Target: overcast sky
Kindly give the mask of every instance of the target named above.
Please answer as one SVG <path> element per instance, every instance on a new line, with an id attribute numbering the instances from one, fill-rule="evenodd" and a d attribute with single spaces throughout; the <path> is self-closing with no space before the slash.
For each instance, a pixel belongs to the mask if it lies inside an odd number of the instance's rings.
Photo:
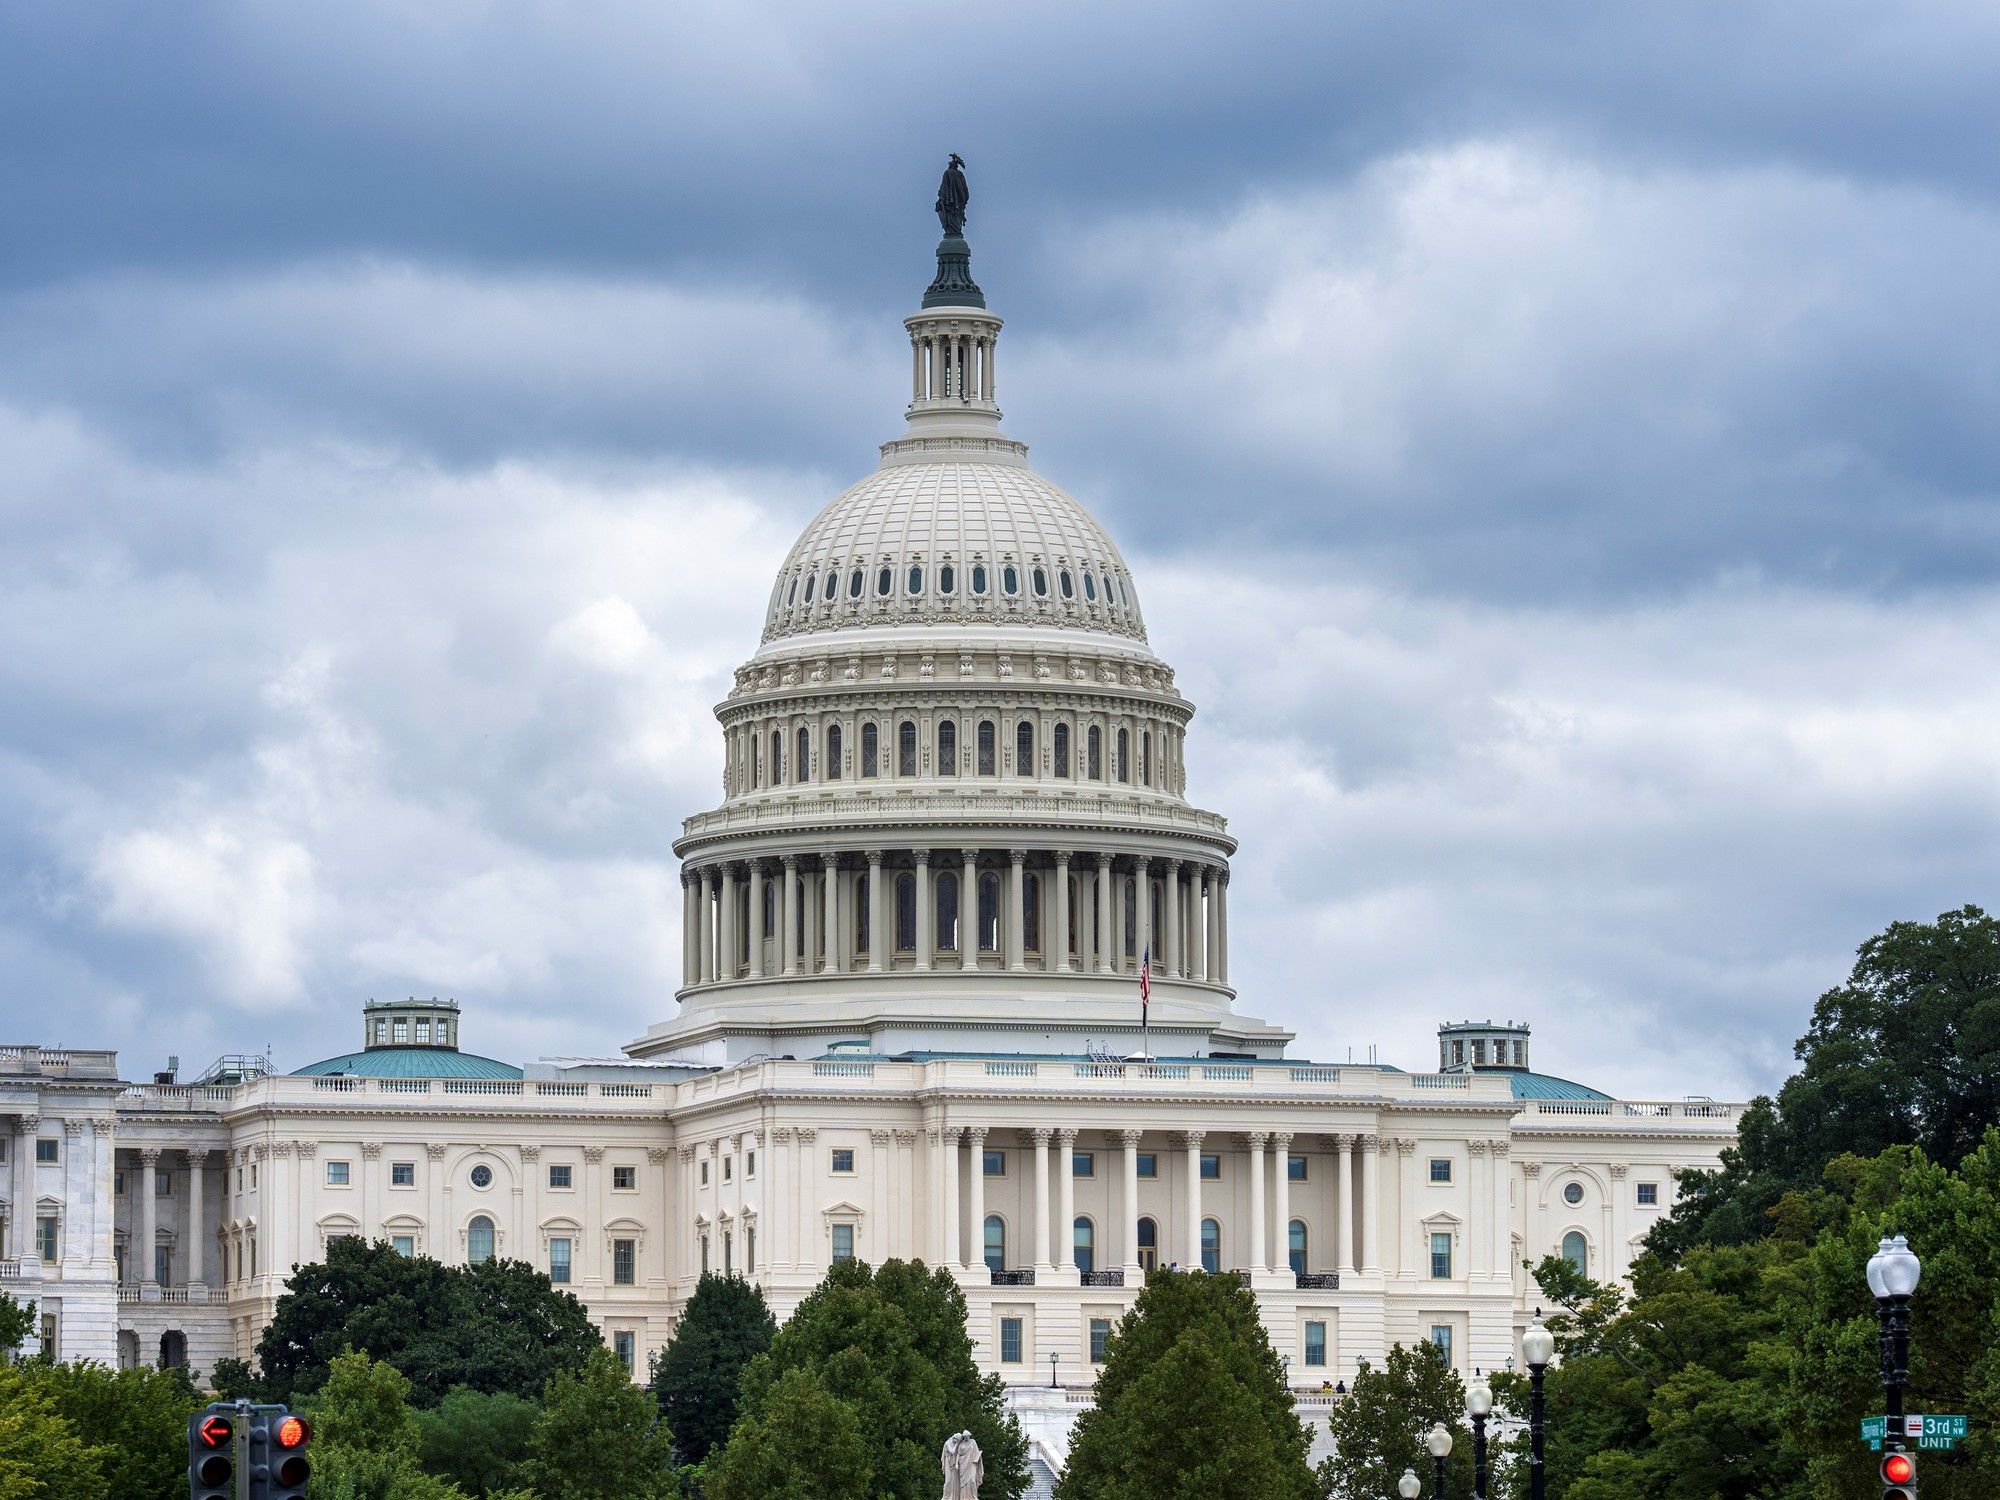
<path id="1" fill-rule="evenodd" d="M 1008 430 L 1109 525 L 1140 575 L 1153 640 L 1196 702 L 1189 791 L 1239 835 L 1231 961 L 1245 1010 L 1295 1027 L 1301 1053 L 1432 1065 L 1436 1021 L 1468 1015 L 1532 1020 L 1539 1066 L 1633 1095 L 1741 1095 L 1782 1079 L 1814 999 L 1887 922 L 1993 900 L 2000 794 L 2000 14 L 1990 0 L 1316 5 L 116 4 L 0 8 L 0 1041 L 119 1047 L 128 1076 L 269 1045 L 284 1068 L 353 1045 L 364 998 L 448 993 L 467 1007 L 466 1045 L 510 1059 L 614 1049 L 672 1011 L 679 966 L 678 820 L 720 796 L 715 703 L 756 640 L 770 579 L 792 536 L 898 429 L 907 358 L 901 327 L 930 274 L 932 191 L 947 151 L 968 159 L 975 272 L 1008 325 L 999 372 Z"/>

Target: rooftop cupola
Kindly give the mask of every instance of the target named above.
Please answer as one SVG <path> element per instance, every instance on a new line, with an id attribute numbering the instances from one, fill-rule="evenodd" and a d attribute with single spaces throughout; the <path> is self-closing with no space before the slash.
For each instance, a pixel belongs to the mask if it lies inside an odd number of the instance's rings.
<path id="1" fill-rule="evenodd" d="M 1458 1023 L 1448 1023 L 1439 1027 L 1440 1072 L 1482 1071 L 1491 1069 L 1528 1070 L 1530 1027 L 1525 1023 L 1466 1020 Z"/>
<path id="2" fill-rule="evenodd" d="M 970 248 L 963 235 L 969 194 L 961 158 L 953 153 L 941 181 L 935 206 L 944 234 L 937 248 L 937 273 L 923 296 L 920 311 L 905 319 L 912 350 L 912 395 L 907 411 L 911 437 L 991 439 L 997 435 L 1001 414 L 995 397 L 995 348 L 1003 320 L 987 310 L 984 295 L 970 274 Z"/>
<path id="3" fill-rule="evenodd" d="M 364 1006 L 364 1050 L 407 1046 L 456 1049 L 460 1007 L 455 1000 L 434 998 L 427 1001 L 411 998 L 401 1002 L 368 1000 Z"/>

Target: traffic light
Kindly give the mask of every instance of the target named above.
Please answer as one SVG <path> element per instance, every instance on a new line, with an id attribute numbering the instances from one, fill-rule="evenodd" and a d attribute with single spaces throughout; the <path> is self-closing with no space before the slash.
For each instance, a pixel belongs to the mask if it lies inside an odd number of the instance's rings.
<path id="1" fill-rule="evenodd" d="M 1904 1452 L 1891 1452 L 1884 1455 L 1880 1464 L 1880 1476 L 1884 1486 L 1882 1500 L 1916 1500 L 1916 1467 L 1914 1457 Z"/>
<path id="2" fill-rule="evenodd" d="M 232 1407 L 217 1403 L 191 1416 L 188 1421 L 188 1473 L 192 1500 L 234 1500 L 234 1444 L 235 1424 Z"/>
<path id="3" fill-rule="evenodd" d="M 305 1500 L 311 1467 L 307 1451 L 311 1436 L 310 1424 L 281 1405 L 257 1407 L 250 1421 L 248 1468 L 251 1500 Z"/>

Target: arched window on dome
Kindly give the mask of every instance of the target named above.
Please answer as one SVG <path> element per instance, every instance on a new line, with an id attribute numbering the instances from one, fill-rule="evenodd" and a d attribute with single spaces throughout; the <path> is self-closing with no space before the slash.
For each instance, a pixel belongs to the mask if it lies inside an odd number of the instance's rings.
<path id="1" fill-rule="evenodd" d="M 1095 1271 L 1094 1246 L 1094 1227 L 1089 1217 L 1079 1216 L 1074 1219 L 1072 1228 L 1074 1263 L 1078 1270 L 1087 1274 Z"/>
<path id="2" fill-rule="evenodd" d="M 905 720 L 898 727 L 898 752 L 897 775 L 903 777 L 913 777 L 917 775 L 917 730 L 914 722 Z"/>
<path id="3" fill-rule="evenodd" d="M 1023 879 L 1022 909 L 1019 915 L 1024 951 L 1035 955 L 1041 951 L 1040 915 L 1041 909 L 1041 883 L 1039 875 L 1033 872 L 1025 872 Z"/>
<path id="4" fill-rule="evenodd" d="M 848 592 L 851 599 L 860 599 L 864 586 L 864 571 L 857 566 L 850 575 Z"/>
<path id="5" fill-rule="evenodd" d="M 1032 570 L 1032 579 L 1034 595 L 1038 598 L 1045 598 L 1048 594 L 1048 580 L 1045 568 L 1038 564 Z"/>
<path id="6" fill-rule="evenodd" d="M 940 871 L 936 878 L 936 925 L 935 946 L 939 952 L 956 952 L 959 944 L 958 900 L 959 892 L 959 877 L 955 871 Z"/>
<path id="7" fill-rule="evenodd" d="M 1015 753 L 1015 773 L 1019 776 L 1032 776 L 1035 771 L 1035 744 L 1034 727 L 1031 721 L 1021 720 L 1017 726 Z"/>
<path id="8" fill-rule="evenodd" d="M 1069 886 L 1067 947 L 1073 961 L 1080 962 L 1082 958 L 1080 914 L 1083 895 L 1081 884 L 1077 877 L 1071 875 L 1068 879 Z"/>
<path id="9" fill-rule="evenodd" d="M 868 955 L 871 945 L 870 939 L 872 926 L 869 899 L 870 882 L 866 870 L 856 872 L 854 911 L 855 922 L 854 937 L 855 952 L 860 955 Z"/>
<path id="10" fill-rule="evenodd" d="M 1017 595 L 1019 591 L 1019 577 L 1017 569 L 1011 562 L 1003 566 L 1002 575 L 1002 589 L 1005 594 L 1010 596 Z"/>
<path id="11" fill-rule="evenodd" d="M 773 787 L 782 786 L 784 779 L 784 745 L 782 731 L 773 730 L 770 737 L 770 760 L 771 782 Z"/>
<path id="12" fill-rule="evenodd" d="M 1200 1250 L 1203 1270 L 1211 1274 L 1219 1274 L 1221 1258 L 1219 1220 L 1205 1217 L 1200 1224 Z"/>
<path id="13" fill-rule="evenodd" d="M 1128 875 L 1122 881 L 1124 942 L 1124 953 L 1128 960 L 1137 957 L 1137 925 L 1136 884 L 1134 878 Z"/>
<path id="14" fill-rule="evenodd" d="M 1086 739 L 1087 743 L 1087 757 L 1086 774 L 1088 779 L 1095 781 L 1103 781 L 1102 731 L 1099 726 L 1093 725 L 1088 728 Z"/>
<path id="15" fill-rule="evenodd" d="M 790 581 L 785 607 L 790 608 L 796 604 L 800 586 L 800 578 L 795 574 Z"/>
<path id="16" fill-rule="evenodd" d="M 1307 1228 L 1303 1220 L 1294 1219 L 1290 1221 L 1288 1233 L 1288 1251 L 1290 1268 L 1296 1276 L 1307 1272 L 1307 1251 L 1308 1247 Z"/>
<path id="17" fill-rule="evenodd" d="M 1564 1235 L 1562 1242 L 1561 1255 L 1580 1275 L 1589 1275 L 1587 1239 L 1582 1232 L 1572 1230 Z"/>
<path id="18" fill-rule="evenodd" d="M 981 563 L 975 562 L 972 567 L 970 576 L 971 584 L 971 593 L 975 596 L 985 596 L 988 591 L 988 580 L 986 567 Z"/>
<path id="19" fill-rule="evenodd" d="M 1082 572 L 1083 588 L 1086 602 L 1095 603 L 1097 599 L 1097 590 L 1094 575 L 1087 569 Z"/>
<path id="20" fill-rule="evenodd" d="M 1129 731 L 1121 727 L 1116 733 L 1115 764 L 1116 778 L 1119 782 L 1129 784 L 1131 779 Z"/>
<path id="21" fill-rule="evenodd" d="M 829 567 L 825 574 L 822 590 L 823 601 L 831 606 L 836 600 L 838 588 L 838 579 L 837 568 Z"/>
<path id="22" fill-rule="evenodd" d="M 947 719 L 940 722 L 937 727 L 937 766 L 939 776 L 955 776 L 957 772 L 956 737 L 956 722 Z"/>
<path id="23" fill-rule="evenodd" d="M 1121 574 L 1117 580 L 1119 595 L 1123 608 L 1129 611 L 1132 607 L 1124 578 Z"/>
<path id="24" fill-rule="evenodd" d="M 1053 776 L 1067 779 L 1070 775 L 1070 729 L 1067 723 L 1057 723 L 1052 730 L 1052 744 Z"/>
<path id="25" fill-rule="evenodd" d="M 981 720 L 977 730 L 977 774 L 984 776 L 995 775 L 996 739 L 996 728 L 992 720 Z"/>
<path id="26" fill-rule="evenodd" d="M 923 592 L 923 567 L 919 564 L 912 564 L 907 571 L 906 586 L 908 594 L 912 596 L 920 596 Z"/>
<path id="27" fill-rule="evenodd" d="M 467 1233 L 467 1263 L 473 1265 L 483 1264 L 494 1259 L 495 1251 L 495 1231 L 493 1221 L 485 1215 L 477 1215 L 469 1223 Z"/>
<path id="28" fill-rule="evenodd" d="M 810 773 L 810 731 L 806 726 L 800 726 L 796 732 L 796 750 L 794 764 L 794 781 L 799 784 L 804 784 L 808 781 Z"/>
<path id="29" fill-rule="evenodd" d="M 826 732 L 826 755 L 825 778 L 829 780 L 841 779 L 843 774 L 842 760 L 844 736 L 842 726 L 838 723 L 828 726 Z"/>
<path id="30" fill-rule="evenodd" d="M 1059 587 L 1062 598 L 1066 600 L 1072 600 L 1075 596 L 1075 589 L 1072 576 L 1068 569 L 1064 568 L 1059 571 L 1058 576 Z"/>
<path id="31" fill-rule="evenodd" d="M 1141 786 L 1153 786 L 1152 737 L 1150 731 L 1141 731 L 1141 759 L 1140 774 Z"/>
<path id="32" fill-rule="evenodd" d="M 893 586 L 893 570 L 889 565 L 883 564 L 878 571 L 876 591 L 878 597 L 886 597 L 891 593 Z"/>
<path id="33" fill-rule="evenodd" d="M 864 778 L 875 778 L 878 774 L 878 729 L 874 723 L 865 723 L 861 730 L 861 762 L 860 775 Z"/>
<path id="34" fill-rule="evenodd" d="M 947 596 L 952 595 L 955 591 L 956 574 L 953 565 L 948 562 L 940 565 L 938 577 L 938 584 L 939 594 Z"/>
<path id="35" fill-rule="evenodd" d="M 760 930 L 763 937 L 768 939 L 776 936 L 778 925 L 777 915 L 779 888 L 777 880 L 767 877 L 762 884 L 762 917 Z"/>
<path id="36" fill-rule="evenodd" d="M 998 952 L 999 882 L 996 874 L 989 872 L 980 876 L 978 882 L 978 944 L 981 952 Z"/>
<path id="37" fill-rule="evenodd" d="M 751 784 L 754 789 L 762 786 L 762 766 L 761 737 L 753 734 L 750 741 L 751 761 Z"/>
<path id="38" fill-rule="evenodd" d="M 917 944 L 916 900 L 916 876 L 908 871 L 897 874 L 895 888 L 896 936 L 895 947 L 898 952 L 912 952 Z"/>
<path id="39" fill-rule="evenodd" d="M 805 580 L 804 603 L 809 606 L 813 603 L 816 585 L 818 581 L 818 575 L 814 573 L 807 573 Z"/>

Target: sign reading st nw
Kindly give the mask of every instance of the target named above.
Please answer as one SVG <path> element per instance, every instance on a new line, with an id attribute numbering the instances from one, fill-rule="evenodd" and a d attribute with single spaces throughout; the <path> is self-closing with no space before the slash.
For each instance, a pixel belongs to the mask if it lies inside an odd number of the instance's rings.
<path id="1" fill-rule="evenodd" d="M 1920 1449 L 1950 1448 L 1967 1435 L 1967 1418 L 1960 1414 L 1906 1414 L 1902 1420 L 1902 1437 L 1906 1440 L 1915 1439 Z M 1872 1448 L 1879 1450 L 1888 1431 L 1889 1419 L 1883 1415 L 1860 1419 L 1860 1438 Z"/>

